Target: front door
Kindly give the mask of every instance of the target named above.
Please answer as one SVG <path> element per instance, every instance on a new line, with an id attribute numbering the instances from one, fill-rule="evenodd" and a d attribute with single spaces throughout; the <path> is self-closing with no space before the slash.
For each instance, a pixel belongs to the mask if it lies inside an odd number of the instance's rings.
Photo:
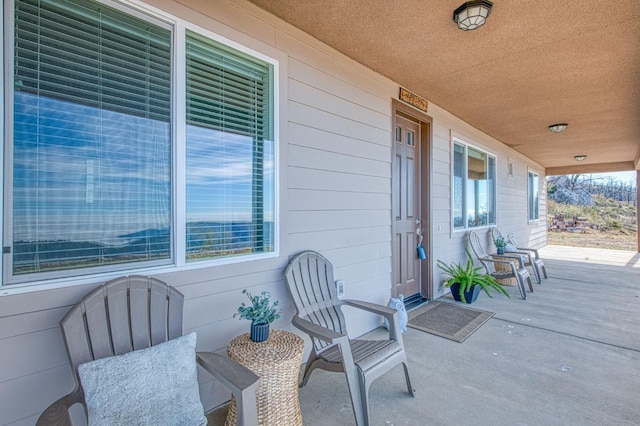
<path id="1" fill-rule="evenodd" d="M 421 228 L 420 173 L 420 162 L 421 129 L 420 122 L 396 111 L 394 118 L 395 134 L 393 148 L 392 196 L 393 244 L 393 297 L 403 294 L 405 298 L 421 293 L 421 278 L 420 261 L 416 248 L 420 240 Z"/>

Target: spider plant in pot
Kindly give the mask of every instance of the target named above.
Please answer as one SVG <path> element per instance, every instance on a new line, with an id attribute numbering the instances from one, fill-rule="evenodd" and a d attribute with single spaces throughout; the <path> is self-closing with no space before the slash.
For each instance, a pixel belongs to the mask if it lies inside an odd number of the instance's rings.
<path id="1" fill-rule="evenodd" d="M 447 264 L 440 260 L 436 263 L 447 279 L 443 286 L 450 289 L 454 299 L 463 303 L 473 303 L 477 298 L 481 289 L 490 297 L 494 297 L 490 294 L 492 289 L 510 298 L 509 294 L 506 291 L 491 275 L 480 273 L 481 267 L 476 267 L 470 254 L 467 249 L 467 255 L 468 259 L 465 267 L 459 263 L 453 263 Z"/>
<path id="2" fill-rule="evenodd" d="M 269 327 L 272 322 L 281 317 L 280 312 L 276 308 L 279 304 L 278 300 L 271 301 L 271 294 L 266 291 L 262 291 L 260 295 L 253 296 L 250 292 L 245 289 L 241 292 L 248 297 L 250 304 L 241 303 L 237 310 L 238 311 L 234 316 L 238 316 L 242 319 L 246 319 L 251 321 L 250 337 L 253 342 L 261 342 L 267 340 L 269 336 Z"/>

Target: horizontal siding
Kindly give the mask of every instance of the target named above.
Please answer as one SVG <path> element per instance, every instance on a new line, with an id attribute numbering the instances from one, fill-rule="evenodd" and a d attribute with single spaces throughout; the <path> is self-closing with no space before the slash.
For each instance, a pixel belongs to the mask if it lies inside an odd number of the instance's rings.
<path id="1" fill-rule="evenodd" d="M 288 171 L 291 189 L 328 190 L 338 188 L 345 192 L 386 193 L 388 194 L 391 188 L 391 179 L 387 177 L 356 175 L 350 173 L 313 169 L 307 169 L 296 167 L 291 167 Z"/>
<path id="2" fill-rule="evenodd" d="M 372 127 L 379 128 L 386 131 L 390 131 L 391 120 L 388 111 L 385 113 L 380 113 L 367 107 L 363 104 L 355 102 L 305 84 L 297 80 L 289 79 L 289 99 L 298 103 L 308 105 L 319 110 L 346 118 L 350 118 L 355 121 Z M 361 100 L 357 98 L 358 102 Z"/>
<path id="3" fill-rule="evenodd" d="M 349 156 L 379 161 L 388 161 L 391 149 L 388 145 L 379 145 L 366 140 L 344 136 L 328 129 L 318 129 L 294 123 L 289 124 L 289 146 L 299 146 L 341 154 Z"/>
<path id="4" fill-rule="evenodd" d="M 372 72 L 360 64 L 328 47 L 286 23 L 275 24 L 288 29 L 286 32 L 276 32 L 276 48 L 288 53 L 292 66 L 296 72 L 292 59 L 328 75 L 335 79 L 345 82 L 347 85 L 374 95 L 389 102 L 389 99 L 397 96 L 397 86 L 378 74 Z M 292 78 L 297 78 L 298 74 L 293 74 Z M 304 81 L 307 82 L 307 77 L 303 77 Z"/>
<path id="5" fill-rule="evenodd" d="M 341 210 L 358 209 L 372 210 L 379 209 L 384 204 L 388 205 L 390 200 L 390 194 L 349 192 L 339 191 L 323 191 L 304 189 L 291 189 L 289 192 L 289 198 L 290 210 Z"/>
<path id="6" fill-rule="evenodd" d="M 3 425 L 23 421 L 31 417 L 37 416 L 51 403 L 73 390 L 74 384 L 70 367 L 67 363 L 61 366 L 40 371 L 34 374 L 23 375 L 16 379 L 0 382 L 0 420 Z M 41 361 L 45 362 L 50 353 L 50 348 L 41 354 Z M 20 363 L 20 357 L 14 361 L 13 365 Z M 8 368 L 4 364 L 3 369 Z"/>
<path id="7" fill-rule="evenodd" d="M 292 145 L 289 150 L 290 165 L 301 168 L 332 171 L 369 176 L 390 177 L 391 172 L 388 160 L 386 162 L 336 153 L 317 149 Z"/>
<path id="8" fill-rule="evenodd" d="M 333 69 L 329 74 L 325 63 L 320 69 L 303 62 L 295 58 L 291 57 L 288 64 L 289 76 L 290 80 L 297 81 L 318 89 L 340 99 L 349 100 L 358 99 L 361 107 L 363 107 L 390 118 L 389 97 L 379 91 L 379 84 L 373 85 L 363 85 L 360 80 L 357 86 L 353 84 L 354 78 L 358 78 L 357 73 L 352 71 L 347 75 L 344 74 L 340 76 Z M 296 98 L 292 94 L 291 99 Z"/>
<path id="9" fill-rule="evenodd" d="M 387 226 L 391 226 L 391 218 L 388 210 L 337 210 L 329 211 L 325 210 L 317 211 L 290 211 L 288 217 L 290 233 L 296 233 L 311 232 L 333 230 L 350 229 L 362 227 Z"/>
<path id="10" fill-rule="evenodd" d="M 361 228 L 342 230 L 333 230 L 292 234 L 289 237 L 289 244 L 292 251 L 294 253 L 310 249 L 324 253 L 325 250 L 351 247 L 354 251 L 359 249 L 363 246 L 385 242 L 390 245 L 390 231 L 389 227 L 380 226 L 380 227 Z M 347 251 L 345 255 L 353 256 L 352 251 Z"/>
<path id="11" fill-rule="evenodd" d="M 34 330 L 45 330 L 49 328 L 57 328 L 60 320 L 68 310 L 67 306 L 32 312 L 27 312 L 10 316 L 0 316 L 0 340 L 21 335 L 30 333 Z"/>
<path id="12" fill-rule="evenodd" d="M 0 363 L 3 367 L 0 371 L 0 383 L 11 381 L 20 377 L 44 371 L 48 369 L 66 365 L 68 361 L 63 342 L 60 329 L 56 327 L 3 339 L 0 349 Z M 43 354 L 48 354 L 44 358 Z"/>
<path id="13" fill-rule="evenodd" d="M 317 109 L 301 103 L 290 101 L 288 106 L 289 118 L 292 123 L 299 124 L 318 129 L 324 129 L 336 131 L 339 129 L 341 135 L 385 146 L 389 146 L 390 132 L 377 127 L 373 127 L 354 120 L 348 117 L 342 117 L 335 114 Z"/>

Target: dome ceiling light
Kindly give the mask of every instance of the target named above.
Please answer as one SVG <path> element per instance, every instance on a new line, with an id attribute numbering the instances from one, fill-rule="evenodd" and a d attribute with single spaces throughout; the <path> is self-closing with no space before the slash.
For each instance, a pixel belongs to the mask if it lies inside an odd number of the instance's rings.
<path id="1" fill-rule="evenodd" d="M 549 130 L 554 133 L 559 133 L 563 131 L 568 127 L 568 123 L 558 123 L 556 124 L 555 124 L 548 126 Z"/>
<path id="2" fill-rule="evenodd" d="M 456 9 L 453 13 L 453 20 L 461 30 L 468 31 L 474 30 L 484 25 L 491 12 L 493 4 L 492 2 L 484 0 L 476 0 L 474 1 L 468 1 Z"/>

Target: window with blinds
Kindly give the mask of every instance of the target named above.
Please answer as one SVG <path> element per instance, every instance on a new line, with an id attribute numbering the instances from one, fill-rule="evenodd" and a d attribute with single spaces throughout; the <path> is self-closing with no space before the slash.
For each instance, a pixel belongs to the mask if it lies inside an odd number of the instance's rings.
<path id="1" fill-rule="evenodd" d="M 173 26 L 118 3 L 108 5 L 92 1 L 15 0 L 13 20 L 5 16 L 5 25 L 13 21 L 13 34 L 6 38 L 5 53 L 11 59 L 14 73 L 5 90 L 5 108 L 10 135 L 5 142 L 4 209 L 4 248 L 6 252 L 3 285 L 159 265 L 182 265 L 186 261 L 274 252 L 274 216 L 273 65 L 187 30 L 185 45 L 173 46 Z M 186 84 L 186 116 L 174 117 L 177 86 Z M 175 55 L 186 57 L 186 81 L 172 80 Z M 172 193 L 175 178 L 186 191 L 186 205 L 177 205 Z M 185 143 L 186 158 L 175 157 L 175 143 Z M 186 222 L 175 228 L 177 218 Z"/>
<path id="2" fill-rule="evenodd" d="M 191 261 L 214 257 L 273 251 L 274 247 L 273 232 L 274 196 L 273 142 L 271 120 L 271 69 L 270 65 L 191 32 L 187 32 L 186 43 L 186 196 L 187 260 Z"/>

